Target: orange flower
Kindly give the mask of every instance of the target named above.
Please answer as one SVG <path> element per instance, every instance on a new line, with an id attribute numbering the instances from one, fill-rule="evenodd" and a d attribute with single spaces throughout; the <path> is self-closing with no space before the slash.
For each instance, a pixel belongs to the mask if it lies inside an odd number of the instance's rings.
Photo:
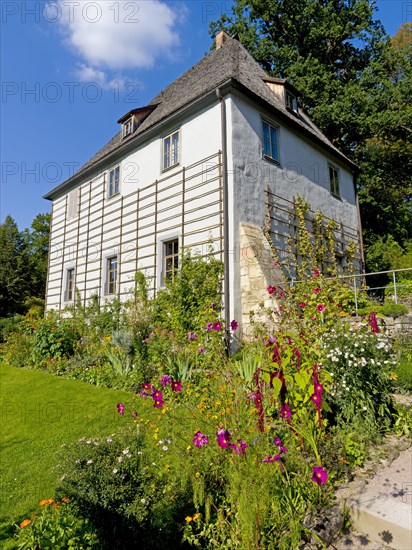
<path id="1" fill-rule="evenodd" d="M 31 524 L 31 520 L 27 519 L 26 519 L 20 523 L 20 527 L 23 528 Z"/>
<path id="2" fill-rule="evenodd" d="M 44 506 L 48 504 L 48 500 L 44 499 L 45 500 L 41 500 L 39 503 L 39 506 Z"/>
<path id="3" fill-rule="evenodd" d="M 393 380 L 397 380 L 398 376 L 396 373 L 392 372 L 389 374 L 389 378 Z"/>
<path id="4" fill-rule="evenodd" d="M 62 500 L 62 502 L 66 503 L 69 502 L 69 498 L 67 497 L 63 497 Z"/>

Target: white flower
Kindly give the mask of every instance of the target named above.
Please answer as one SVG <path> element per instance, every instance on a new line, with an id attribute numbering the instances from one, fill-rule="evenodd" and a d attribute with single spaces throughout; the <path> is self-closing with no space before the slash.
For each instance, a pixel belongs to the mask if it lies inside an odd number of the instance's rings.
<path id="1" fill-rule="evenodd" d="M 116 474 L 118 471 L 118 469 L 114 468 L 112 472 L 114 473 L 112 474 Z"/>
<path id="2" fill-rule="evenodd" d="M 129 452 L 129 448 L 126 449 L 121 452 L 125 455 L 127 455 Z"/>
<path id="3" fill-rule="evenodd" d="M 160 440 L 159 443 L 159 445 L 163 445 L 164 441 L 162 440 Z"/>
<path id="4" fill-rule="evenodd" d="M 144 498 L 143 498 L 139 501 L 143 504 L 145 504 L 146 503 L 146 499 Z"/>
<path id="5" fill-rule="evenodd" d="M 112 438 L 108 438 L 107 437 L 106 442 L 111 443 L 113 441 Z"/>
<path id="6" fill-rule="evenodd" d="M 93 460 L 89 459 L 87 462 L 87 464 L 92 464 L 93 462 Z"/>
<path id="7" fill-rule="evenodd" d="M 164 451 L 167 451 L 168 449 L 168 448 L 166 445 L 162 447 L 163 452 Z"/>
<path id="8" fill-rule="evenodd" d="M 131 458 L 132 455 L 129 453 L 125 456 L 127 456 L 127 458 Z"/>
<path id="9" fill-rule="evenodd" d="M 123 457 L 121 456 L 120 455 L 117 459 L 117 460 L 119 463 L 123 461 Z"/>
<path id="10" fill-rule="evenodd" d="M 91 444 L 91 440 L 87 440 L 86 442 L 87 444 Z"/>
<path id="11" fill-rule="evenodd" d="M 138 451 L 137 453 L 138 455 L 142 455 L 144 453 L 142 451 Z"/>

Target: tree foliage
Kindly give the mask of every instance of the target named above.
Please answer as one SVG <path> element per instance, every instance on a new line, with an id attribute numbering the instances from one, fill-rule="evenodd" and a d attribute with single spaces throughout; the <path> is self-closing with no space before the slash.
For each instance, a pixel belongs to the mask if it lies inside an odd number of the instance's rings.
<path id="1" fill-rule="evenodd" d="M 386 34 L 382 25 L 375 17 L 374 2 L 367 0 L 234 0 L 232 15 L 224 14 L 209 26 L 212 35 L 222 28 L 231 34 L 238 33 L 240 40 L 265 70 L 274 76 L 288 79 L 300 90 L 302 106 L 330 140 L 359 165 L 358 186 L 366 248 L 380 236 L 391 235 L 403 247 L 412 233 L 411 189 L 412 159 L 412 106 L 410 100 L 412 90 L 411 51 L 412 24 L 404 24 L 392 39 Z"/>
<path id="2" fill-rule="evenodd" d="M 4 221 L 0 226 L 0 318 L 17 313 L 22 313 L 27 310 L 30 305 L 30 300 L 34 298 L 44 299 L 45 285 L 47 274 L 47 265 L 49 234 L 50 214 L 39 214 L 34 220 L 30 229 L 19 231 L 18 226 L 11 216 L 7 215 Z"/>

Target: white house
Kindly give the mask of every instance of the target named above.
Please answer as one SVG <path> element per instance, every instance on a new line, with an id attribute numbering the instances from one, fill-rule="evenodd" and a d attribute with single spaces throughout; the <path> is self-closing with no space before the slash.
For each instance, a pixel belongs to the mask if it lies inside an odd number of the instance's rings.
<path id="1" fill-rule="evenodd" d="M 356 167 L 320 131 L 300 108 L 297 90 L 285 81 L 269 77 L 239 42 L 222 31 L 217 36 L 215 49 L 163 90 L 146 106 L 134 109 L 118 120 L 120 131 L 88 162 L 71 177 L 48 193 L 45 198 L 52 201 L 51 241 L 46 300 L 46 307 L 61 310 L 75 298 L 75 288 L 84 302 L 94 293 L 102 301 L 115 295 L 127 300 L 134 286 L 134 274 L 139 269 L 147 275 L 151 292 L 155 293 L 178 265 L 180 252 L 185 248 L 193 248 L 205 254 L 210 244 L 225 266 L 224 290 L 225 316 L 247 322 L 248 311 L 264 296 L 266 287 L 274 276 L 268 243 L 263 231 L 269 220 L 273 239 L 280 242 L 289 229 L 294 197 L 298 195 L 306 197 L 312 208 L 339 222 L 341 241 L 357 241 L 361 250 L 359 215 L 353 176 Z"/>

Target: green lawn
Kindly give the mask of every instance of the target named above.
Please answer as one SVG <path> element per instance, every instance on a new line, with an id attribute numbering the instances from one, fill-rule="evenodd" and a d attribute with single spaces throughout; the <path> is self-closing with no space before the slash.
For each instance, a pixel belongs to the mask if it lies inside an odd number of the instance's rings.
<path id="1" fill-rule="evenodd" d="M 61 446 L 84 436 L 88 437 L 109 435 L 118 429 L 124 423 L 116 410 L 116 403 L 123 400 L 130 401 L 130 394 L 118 390 L 101 389 L 79 381 L 67 380 L 45 373 L 0 365 L 1 444 L 0 453 L 0 478 L 1 482 L 0 501 L 0 541 L 8 536 L 12 522 L 23 518 L 36 509 L 39 501 L 53 496 L 58 477 L 56 466 Z"/>

